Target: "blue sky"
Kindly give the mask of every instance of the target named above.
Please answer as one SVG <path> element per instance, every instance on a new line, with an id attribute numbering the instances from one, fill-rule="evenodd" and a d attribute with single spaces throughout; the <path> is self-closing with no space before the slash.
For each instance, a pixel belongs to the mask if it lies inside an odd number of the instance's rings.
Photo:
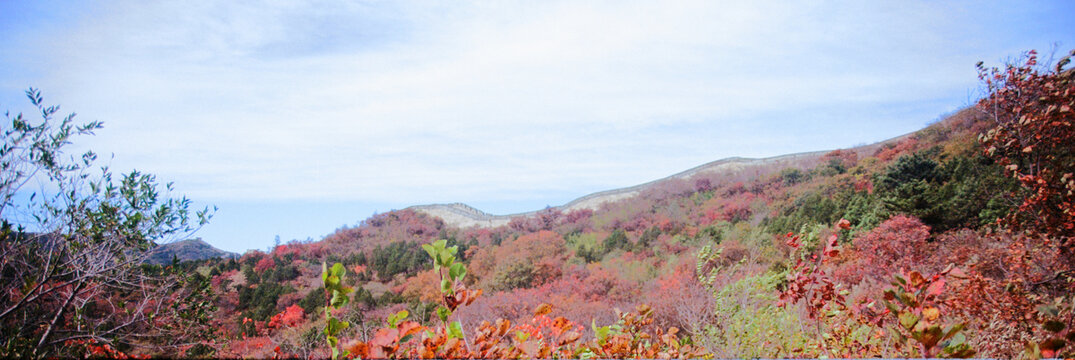
<path id="1" fill-rule="evenodd" d="M 0 109 L 29 112 L 22 93 L 29 85 L 42 89 L 47 101 L 79 113 L 80 120 L 104 120 L 106 128 L 74 147 L 95 149 L 115 170 L 138 169 L 176 183 L 177 192 L 220 208 L 214 221 L 196 235 L 231 252 L 270 246 L 274 239 L 318 239 L 343 225 L 353 225 L 375 213 L 424 203 L 464 202 L 492 213 L 516 213 L 560 204 L 591 192 L 638 184 L 728 156 L 765 157 L 788 153 L 848 147 L 908 133 L 971 102 L 979 95 L 974 63 L 997 64 L 1030 48 L 1046 52 L 1059 41 L 1061 53 L 1075 47 L 1075 2 L 745 2 L 495 2 L 281 1 L 255 2 L 221 1 L 0 2 Z"/>

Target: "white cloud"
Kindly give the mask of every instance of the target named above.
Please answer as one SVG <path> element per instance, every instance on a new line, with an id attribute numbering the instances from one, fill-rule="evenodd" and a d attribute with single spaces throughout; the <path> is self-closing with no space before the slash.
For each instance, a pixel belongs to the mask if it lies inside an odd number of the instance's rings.
<path id="1" fill-rule="evenodd" d="M 1011 49 L 982 38 L 1006 29 L 975 8 L 921 3 L 841 3 L 609 2 L 398 4 L 390 2 L 326 3 L 308 7 L 304 2 L 249 3 L 223 2 L 109 3 L 84 14 L 76 24 L 39 34 L 41 47 L 27 50 L 46 79 L 30 79 L 60 103 L 108 125 L 89 146 L 117 154 L 114 166 L 141 168 L 174 180 L 192 197 L 211 200 L 338 199 L 400 203 L 412 203 L 468 199 L 509 200 L 515 195 L 632 185 L 726 156 L 766 156 L 843 146 L 890 137 L 916 128 L 964 100 L 966 88 L 975 85 L 973 63 Z M 927 104 L 898 111 L 893 108 L 914 103 Z"/>

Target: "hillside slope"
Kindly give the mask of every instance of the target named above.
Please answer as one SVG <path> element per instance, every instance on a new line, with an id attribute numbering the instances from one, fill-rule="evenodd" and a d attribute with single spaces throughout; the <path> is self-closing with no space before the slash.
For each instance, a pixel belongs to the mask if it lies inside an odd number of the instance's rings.
<path id="1" fill-rule="evenodd" d="M 703 175 L 720 175 L 731 176 L 741 174 L 759 176 L 790 167 L 806 168 L 816 165 L 821 158 L 832 150 L 817 151 L 789 154 L 765 158 L 754 158 L 732 157 L 714 161 L 659 179 L 633 186 L 597 192 L 580 197 L 563 205 L 552 207 L 552 209 L 564 212 L 587 209 L 597 211 L 603 204 L 611 203 L 635 197 L 643 191 L 671 181 L 684 180 Z M 476 227 L 481 228 L 493 228 L 506 225 L 515 217 L 532 217 L 542 210 L 503 215 L 490 214 L 463 203 L 450 204 L 433 204 L 412 206 L 407 209 L 442 219 L 446 224 L 461 228 Z M 914 134 L 909 133 L 879 142 L 847 149 L 862 156 L 866 156 L 875 152 L 883 146 L 894 144 Z"/>

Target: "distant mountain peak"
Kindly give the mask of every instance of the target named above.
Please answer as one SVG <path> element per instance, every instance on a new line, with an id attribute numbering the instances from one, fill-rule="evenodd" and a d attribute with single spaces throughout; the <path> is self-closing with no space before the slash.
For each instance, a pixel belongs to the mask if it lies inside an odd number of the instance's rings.
<path id="1" fill-rule="evenodd" d="M 239 258 L 238 254 L 226 251 L 216 248 L 199 238 L 183 240 L 163 244 L 153 249 L 146 263 L 153 264 L 166 264 L 171 262 L 173 257 L 177 258 L 181 261 L 201 260 L 213 258 Z"/>

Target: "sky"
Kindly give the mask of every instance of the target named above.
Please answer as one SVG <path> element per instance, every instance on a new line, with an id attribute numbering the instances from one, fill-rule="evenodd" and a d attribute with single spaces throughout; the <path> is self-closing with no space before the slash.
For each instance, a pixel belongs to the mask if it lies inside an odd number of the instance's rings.
<path id="1" fill-rule="evenodd" d="M 588 193 L 639 184 L 729 156 L 766 157 L 798 152 L 843 148 L 879 141 L 913 131 L 974 102 L 981 94 L 974 63 L 998 65 L 1030 49 L 1065 53 L 1075 46 L 1075 2 L 758 1 L 742 2 L 694 1 L 474 1 L 22 1 L 0 0 L 0 110 L 32 113 L 23 93 L 29 87 L 41 89 L 46 101 L 84 121 L 103 120 L 105 128 L 72 144 L 71 153 L 93 148 L 114 171 L 140 170 L 175 183 L 174 196 L 186 195 L 198 205 L 219 207 L 213 220 L 194 235 L 232 252 L 268 248 L 277 239 L 319 239 L 343 226 L 354 226 L 372 214 L 421 204 L 463 202 L 493 214 L 510 214 L 563 204 Z"/>

